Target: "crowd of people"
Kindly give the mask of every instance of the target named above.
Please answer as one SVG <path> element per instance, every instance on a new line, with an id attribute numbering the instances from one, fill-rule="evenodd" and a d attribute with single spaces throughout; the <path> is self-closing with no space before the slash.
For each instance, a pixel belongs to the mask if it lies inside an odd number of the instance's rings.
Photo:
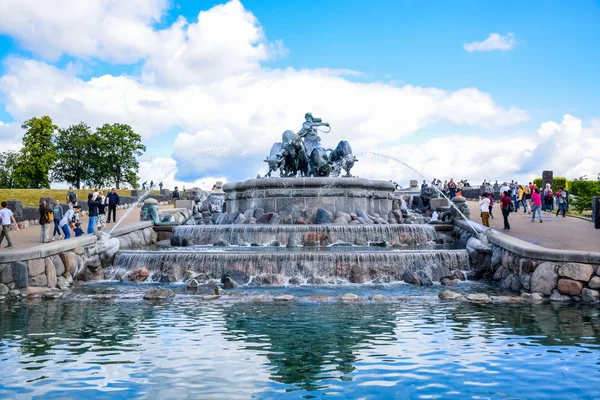
<path id="1" fill-rule="evenodd" d="M 450 180 L 445 180 L 442 185 L 441 179 L 434 178 L 429 185 L 424 179 L 421 185 L 421 190 L 429 187 L 433 187 L 437 189 L 443 193 L 447 197 L 451 199 L 461 194 L 463 188 L 467 188 L 471 186 L 467 179 L 465 179 L 455 182 L 453 178 L 450 178 Z"/>
<path id="2" fill-rule="evenodd" d="M 565 218 L 569 205 L 569 195 L 568 190 L 563 187 L 559 187 L 558 191 L 553 192 L 551 184 L 546 184 L 544 188 L 539 188 L 532 182 L 521 186 L 517 181 L 512 181 L 509 185 L 506 181 L 500 186 L 497 181 L 492 185 L 488 182 L 484 181 L 479 202 L 481 213 L 482 225 L 489 227 L 489 219 L 493 218 L 494 192 L 499 192 L 501 197 L 499 202 L 504 221 L 504 231 L 510 231 L 509 215 L 513 212 L 519 212 L 522 207 L 523 213 L 527 213 L 531 214 L 531 222 L 535 222 L 536 214 L 540 223 L 543 223 L 542 211 L 553 213 L 556 208 L 556 217 L 562 214 Z"/>

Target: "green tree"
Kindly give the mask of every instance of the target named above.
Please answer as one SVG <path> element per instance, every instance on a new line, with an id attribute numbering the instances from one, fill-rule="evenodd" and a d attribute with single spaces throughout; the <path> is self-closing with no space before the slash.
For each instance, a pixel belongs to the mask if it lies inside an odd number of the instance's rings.
<path id="1" fill-rule="evenodd" d="M 18 161 L 18 157 L 19 153 L 15 151 L 7 151 L 0 154 L 0 188 L 13 188 L 15 184 L 14 179 L 14 171 L 17 165 Z"/>
<path id="2" fill-rule="evenodd" d="M 108 179 L 108 182 L 101 183 L 114 183 L 116 188 L 119 189 L 122 183 L 128 183 L 136 188 L 138 178 L 137 173 L 139 166 L 137 158 L 145 152 L 146 148 L 141 142 L 141 136 L 133 131 L 129 125 L 116 123 L 111 125 L 105 124 L 96 130 L 96 137 L 97 145 L 96 149 L 98 157 L 95 158 L 97 162 L 94 168 L 94 174 Z"/>
<path id="3" fill-rule="evenodd" d="M 22 140 L 23 146 L 19 153 L 18 162 L 14 171 L 15 184 L 20 187 L 31 188 L 50 188 L 49 172 L 54 166 L 56 159 L 56 148 L 53 142 L 53 137 L 57 127 L 47 115 L 40 118 L 36 117 L 29 119 L 23 123 L 22 128 L 27 130 L 24 135 Z"/>
<path id="4" fill-rule="evenodd" d="M 94 134 L 89 126 L 83 122 L 78 123 L 80 124 L 72 125 L 65 129 L 59 129 L 55 139 L 57 158 L 57 164 L 52 173 L 52 177 L 54 181 L 64 181 L 80 189 L 82 182 L 91 183 L 94 173 L 92 159 L 95 153 L 96 138 L 94 138 Z"/>

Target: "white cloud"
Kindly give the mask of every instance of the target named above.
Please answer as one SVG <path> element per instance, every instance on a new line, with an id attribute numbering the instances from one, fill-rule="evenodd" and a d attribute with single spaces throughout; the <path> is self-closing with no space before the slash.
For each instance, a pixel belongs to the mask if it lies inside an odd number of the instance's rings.
<path id="1" fill-rule="evenodd" d="M 256 17 L 235 0 L 199 13 L 197 22 L 180 19 L 160 30 L 151 25 L 164 14 L 166 6 L 164 1 L 104 2 L 94 0 L 92 9 L 98 14 L 88 23 L 95 28 L 77 25 L 73 32 L 92 44 L 47 39 L 39 30 L 55 30 L 58 38 L 68 34 L 72 14 L 63 22 L 52 14 L 47 19 L 32 11 L 30 29 L 13 22 L 26 17 L 29 4 L 0 1 L 10 16 L 0 17 L 0 29 L 16 37 L 33 51 L 50 57 L 66 53 L 81 57 L 93 57 L 122 62 L 142 61 L 141 75 L 102 75 L 85 80 L 78 77 L 76 68 L 61 69 L 42 61 L 12 57 L 5 60 L 5 73 L 0 79 L 0 90 L 6 110 L 16 122 L 37 115 L 49 115 L 61 126 L 84 121 L 94 126 L 107 122 L 130 123 L 144 138 L 180 127 L 173 139 L 173 153 L 152 161 L 144 161 L 140 172 L 144 181 L 165 179 L 165 187 L 190 181 L 209 189 L 215 179 L 244 179 L 266 172 L 265 159 L 273 142 L 280 140 L 285 129 L 299 130 L 305 112 L 310 111 L 332 124 L 332 131 L 321 135 L 325 147 L 333 147 L 342 139 L 349 140 L 356 154 L 380 148 L 412 164 L 428 176 L 453 175 L 457 180 L 466 177 L 477 179 L 542 170 L 536 165 L 517 171 L 523 160 L 532 160 L 545 138 L 554 138 L 557 131 L 568 136 L 581 129 L 581 121 L 568 118 L 559 125 L 552 122 L 542 124 L 537 135 L 528 133 L 503 134 L 503 140 L 498 140 L 498 132 L 527 120 L 528 113 L 519 107 L 498 105 L 490 95 L 475 88 L 465 88 L 453 91 L 407 85 L 396 86 L 380 82 L 360 83 L 348 79 L 355 71 L 322 69 L 267 68 L 260 64 L 285 52 L 280 42 L 268 42 Z M 357 165 L 355 171 L 361 176 L 383 179 L 411 179 L 415 177 L 403 166 L 366 156 Z M 398 147 L 398 141 L 440 122 L 455 124 L 452 132 L 459 132 L 461 125 L 480 131 L 483 137 L 454 135 L 436 138 L 425 143 Z M 108 31 L 100 29 L 114 16 L 128 21 Z M 571 158 L 563 168 L 567 171 L 576 163 Z M 135 32 L 143 33 L 143 41 Z"/>
<path id="2" fill-rule="evenodd" d="M 18 150 L 21 146 L 22 131 L 20 125 L 15 123 L 6 123 L 0 120 L 0 142 L 1 152 L 12 150 Z"/>
<path id="3" fill-rule="evenodd" d="M 463 48 L 468 52 L 480 52 L 487 51 L 500 50 L 505 51 L 514 49 L 518 42 L 514 38 L 513 33 L 508 33 L 504 36 L 500 34 L 496 33 L 491 33 L 488 38 L 480 42 L 476 41 L 469 43 L 463 44 Z"/>

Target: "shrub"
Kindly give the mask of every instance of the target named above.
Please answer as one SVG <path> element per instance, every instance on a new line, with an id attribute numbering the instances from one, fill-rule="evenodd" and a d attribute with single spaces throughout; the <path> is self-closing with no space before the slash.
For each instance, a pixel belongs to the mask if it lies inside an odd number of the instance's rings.
<path id="1" fill-rule="evenodd" d="M 574 198 L 571 204 L 577 211 L 581 212 L 585 210 L 590 210 L 592 207 L 592 197 L 596 196 L 600 196 L 600 181 L 575 180 L 571 182 L 571 193 L 574 197 Z"/>
<path id="2" fill-rule="evenodd" d="M 570 186 L 571 182 L 565 178 L 563 177 L 554 177 L 553 180 L 552 187 L 553 191 L 556 191 L 561 187 L 565 188 L 570 191 Z M 532 181 L 538 188 L 542 188 L 542 178 L 536 178 Z"/>

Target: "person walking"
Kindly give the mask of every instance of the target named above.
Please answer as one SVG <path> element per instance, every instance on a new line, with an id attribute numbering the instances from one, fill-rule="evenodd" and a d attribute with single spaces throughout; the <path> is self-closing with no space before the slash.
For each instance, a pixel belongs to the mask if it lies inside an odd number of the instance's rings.
<path id="1" fill-rule="evenodd" d="M 78 197 L 77 193 L 74 189 L 73 191 L 73 186 L 70 186 L 68 191 L 66 195 L 66 203 L 68 204 L 69 208 L 73 208 L 74 206 L 78 204 Z"/>
<path id="2" fill-rule="evenodd" d="M 553 212 L 553 208 L 554 198 L 550 183 L 547 183 L 545 188 L 543 191 L 543 211 Z"/>
<path id="3" fill-rule="evenodd" d="M 68 210 L 64 215 L 59 222 L 59 225 L 63 231 L 65 240 L 69 239 L 71 237 L 70 230 L 74 229 L 73 225 L 76 221 L 77 217 L 77 213 L 79 213 L 81 209 L 80 205 L 76 205 L 75 207 Z"/>
<path id="4" fill-rule="evenodd" d="M 150 182 L 150 188 L 149 186 L 150 190 L 153 190 L 154 186 L 154 183 L 152 179 Z"/>
<path id="5" fill-rule="evenodd" d="M 62 232 L 59 223 L 63 216 L 63 210 L 61 206 L 60 205 L 60 200 L 56 198 L 55 203 L 55 204 L 53 208 L 53 219 L 54 227 L 52 236 L 51 240 L 53 241 L 55 240 L 55 236 L 58 235 L 58 240 L 62 239 Z"/>
<path id="6" fill-rule="evenodd" d="M 456 197 L 456 191 L 457 187 L 454 181 L 453 182 L 453 178 L 451 178 L 447 186 L 449 193 L 449 198 L 452 199 L 455 197 Z"/>
<path id="7" fill-rule="evenodd" d="M 2 243 L 5 237 L 8 245 L 4 247 L 8 249 L 13 248 L 12 242 L 9 233 L 9 232 L 13 222 L 18 231 L 18 226 L 16 221 L 12 212 L 8 207 L 8 203 L 6 201 L 2 201 L 1 205 L 0 214 L 0 221 L 2 226 L 2 230 L 0 233 L 0 246 Z"/>
<path id="8" fill-rule="evenodd" d="M 172 200 L 174 201 L 179 199 L 180 198 L 180 194 L 177 186 L 176 185 L 172 194 Z"/>
<path id="9" fill-rule="evenodd" d="M 146 188 L 147 180 L 146 182 L 145 180 L 142 184 L 142 190 L 144 190 L 145 192 Z"/>
<path id="10" fill-rule="evenodd" d="M 510 231 L 510 225 L 508 219 L 508 218 L 510 211 L 511 199 L 509 196 L 509 191 L 504 191 L 503 194 L 502 198 L 500 199 L 501 209 L 504 221 L 504 230 L 506 231 Z"/>
<path id="11" fill-rule="evenodd" d="M 116 223 L 116 210 L 118 205 L 120 205 L 120 198 L 115 188 L 112 188 L 110 194 L 109 192 L 107 196 L 108 202 L 108 215 L 107 222 L 110 223 L 112 213 L 113 223 Z"/>
<path id="12" fill-rule="evenodd" d="M 49 208 L 45 199 L 41 199 L 39 203 L 39 213 L 40 215 L 39 222 L 41 230 L 40 233 L 40 242 L 45 243 L 49 242 L 49 226 L 53 219 L 53 209 Z"/>
<path id="13" fill-rule="evenodd" d="M 489 214 L 492 219 L 494 219 L 493 213 L 493 209 L 494 199 L 492 193 L 486 193 L 488 198 L 490 202 L 489 207 Z"/>
<path id="14" fill-rule="evenodd" d="M 557 210 L 556 217 L 557 215 L 557 218 L 562 211 L 562 216 L 565 217 L 566 215 L 567 210 L 568 206 L 568 191 L 562 187 L 560 187 L 558 192 L 556 193 L 557 203 Z"/>
<path id="15" fill-rule="evenodd" d="M 106 214 L 107 200 L 105 196 L 103 195 L 103 191 L 100 191 L 97 198 L 99 203 L 98 206 L 98 217 L 97 221 L 96 226 L 98 230 L 102 230 L 106 225 Z"/>
<path id="16" fill-rule="evenodd" d="M 537 187 L 531 195 L 532 207 L 532 215 L 531 222 L 534 222 L 536 213 L 537 210 L 539 217 L 539 222 L 541 223 L 543 222 L 542 217 L 541 209 L 542 205 L 542 199 L 540 191 Z"/>
<path id="17" fill-rule="evenodd" d="M 88 214 L 89 218 L 88 221 L 87 234 L 94 234 L 95 230 L 95 226 L 98 218 L 98 209 L 99 203 L 97 200 L 98 193 L 88 194 Z"/>
<path id="18" fill-rule="evenodd" d="M 489 220 L 490 212 L 489 214 L 490 204 L 490 199 L 484 194 L 483 193 L 480 197 L 479 204 L 480 206 L 482 223 L 484 226 L 489 227 Z"/>

